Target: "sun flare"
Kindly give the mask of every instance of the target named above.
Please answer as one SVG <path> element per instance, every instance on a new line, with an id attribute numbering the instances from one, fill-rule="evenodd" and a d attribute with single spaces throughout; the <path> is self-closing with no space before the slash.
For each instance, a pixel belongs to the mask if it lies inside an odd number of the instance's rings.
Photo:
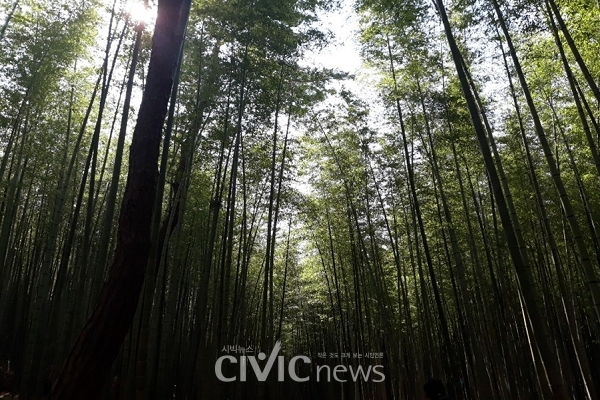
<path id="1" fill-rule="evenodd" d="M 138 1 L 133 1 L 127 8 L 127 13 L 131 21 L 139 23 L 143 23 L 147 25 L 151 24 L 155 18 L 155 14 L 153 10 L 142 3 Z"/>

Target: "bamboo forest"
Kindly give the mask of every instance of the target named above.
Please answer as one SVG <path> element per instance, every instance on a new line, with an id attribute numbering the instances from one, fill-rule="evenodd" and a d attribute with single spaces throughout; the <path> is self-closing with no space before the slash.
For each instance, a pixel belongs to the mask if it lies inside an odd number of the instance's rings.
<path id="1" fill-rule="evenodd" d="M 0 0 L 0 399 L 13 400 L 231 400 L 414 400 L 535 400 L 600 400 L 600 59 L 600 1 L 589 0 Z"/>

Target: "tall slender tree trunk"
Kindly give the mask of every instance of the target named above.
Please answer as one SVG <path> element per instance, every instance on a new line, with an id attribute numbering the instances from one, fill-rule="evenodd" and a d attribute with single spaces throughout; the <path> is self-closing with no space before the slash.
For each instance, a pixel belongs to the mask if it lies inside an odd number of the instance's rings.
<path id="1" fill-rule="evenodd" d="M 535 126 L 535 131 L 539 139 L 541 145 L 555 186 L 558 193 L 563 210 L 572 232 L 573 238 L 577 247 L 585 275 L 587 285 L 591 296 L 591 300 L 596 312 L 596 320 L 600 322 L 600 282 L 598 279 L 584 240 L 583 234 L 567 193 L 556 161 L 542 125 L 518 57 L 502 13 L 497 0 L 492 0 L 498 19 L 499 23 L 504 35 L 512 57 L 513 63 Z"/>
<path id="2" fill-rule="evenodd" d="M 458 377 L 453 374 L 453 369 L 450 362 L 453 358 L 453 351 L 446 316 L 443 307 L 438 281 L 434 267 L 428 241 L 416 188 L 414 169 L 412 164 L 408 146 L 408 141 L 400 100 L 395 92 L 395 101 L 396 109 L 400 125 L 400 132 L 403 144 L 404 155 L 409 184 L 410 192 L 421 238 L 421 242 L 425 256 L 432 287 L 438 316 L 441 327 L 443 352 L 447 352 L 441 356 L 445 372 L 454 381 L 449 389 L 452 395 L 458 389 L 451 387 L 458 384 Z M 390 67 L 393 78 L 395 91 L 398 91 L 395 67 L 393 61 L 390 47 L 388 45 L 388 49 L 390 60 Z"/>
<path id="3" fill-rule="evenodd" d="M 581 372 L 584 383 L 590 399 L 595 398 L 595 390 L 589 369 L 589 365 L 586 353 L 576 328 L 575 321 L 575 316 L 566 286 L 566 278 L 563 272 L 563 264 L 559 254 L 557 242 L 551 227 L 550 222 L 533 162 L 531 154 L 530 147 L 526 134 L 522 116 L 506 58 L 506 53 L 500 44 L 503 57 L 504 65 L 507 73 L 511 95 L 515 108 L 521 136 L 525 151 L 530 178 L 534 191 L 538 206 L 538 211 L 542 225 L 551 253 L 552 259 L 557 275 L 557 280 L 566 319 L 578 366 Z M 566 64 L 564 68 L 569 68 Z"/>
<path id="4" fill-rule="evenodd" d="M 483 156 L 486 168 L 493 190 L 495 200 L 501 219 L 513 263 L 515 267 L 524 299 L 538 345 L 548 373 L 548 378 L 553 390 L 553 399 L 558 400 L 567 400 L 567 395 L 551 340 L 549 336 L 547 323 L 542 313 L 539 301 L 539 295 L 534 283 L 526 252 L 521 252 L 515 233 L 515 228 L 511 219 L 498 174 L 488 143 L 477 105 L 466 74 L 464 61 L 453 35 L 444 4 L 442 0 L 436 0 L 436 4 L 443 23 L 446 35 L 462 88 L 474 126 Z"/>
<path id="5" fill-rule="evenodd" d="M 559 26 L 576 61 L 596 99 L 600 104 L 600 91 L 592 75 L 582 57 L 569 31 L 557 5 L 555 0 L 548 0 L 547 2 L 554 13 Z"/>
<path id="6" fill-rule="evenodd" d="M 132 52 L 131 63 L 128 78 L 118 139 L 109 191 L 106 203 L 107 207 L 105 211 L 103 228 L 98 246 L 98 257 L 96 261 L 96 270 L 92 287 L 91 296 L 90 300 L 94 303 L 101 288 L 105 269 L 105 265 L 108 258 L 110 236 L 112 232 L 112 227 L 119 180 L 121 173 L 121 168 L 124 149 L 127 126 L 129 119 L 129 111 L 133 86 L 141 42 L 141 38 L 144 27 L 143 23 L 136 26 L 136 33 L 134 45 Z"/>
<path id="7" fill-rule="evenodd" d="M 97 303 L 68 357 L 66 363 L 53 388 L 49 399 L 94 399 L 100 397 L 101 389 L 133 320 L 143 282 L 150 249 L 150 230 L 155 198 L 160 136 L 165 117 L 183 35 L 191 4 L 189 0 L 159 0 L 158 11 L 147 80 L 131 147 L 129 172 L 119 222 L 117 246 L 108 281 L 101 292 Z"/>

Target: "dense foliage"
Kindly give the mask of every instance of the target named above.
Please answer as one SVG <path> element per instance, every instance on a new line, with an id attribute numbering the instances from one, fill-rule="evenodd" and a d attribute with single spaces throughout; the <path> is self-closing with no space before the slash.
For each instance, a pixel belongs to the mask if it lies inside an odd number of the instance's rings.
<path id="1" fill-rule="evenodd" d="M 600 90 L 600 10 L 597 2 L 585 0 L 510 1 L 356 0 L 352 9 L 360 19 L 358 38 L 370 89 L 353 93 L 347 73 L 310 65 L 310 55 L 327 47 L 333 36 L 324 24 L 342 5 L 324 0 L 193 0 L 180 51 L 172 61 L 174 72 L 157 161 L 155 206 L 150 225 L 151 246 L 136 314 L 122 323 L 131 326 L 98 397 L 115 399 L 186 398 L 411 399 L 422 397 L 422 384 L 433 375 L 443 380 L 454 399 L 596 399 L 600 388 L 600 243 L 597 222 L 600 218 Z M 119 208 L 137 156 L 130 147 L 142 96 L 154 83 L 146 79 L 151 57 L 153 22 L 140 20 L 127 2 L 15 0 L 0 2 L 0 392 L 18 393 L 24 398 L 45 398 L 58 377 L 66 380 L 70 372 L 62 367 L 95 309 L 100 308 L 127 207 Z M 313 362 L 300 374 L 314 376 L 317 365 L 383 365 L 386 381 L 278 382 L 274 371 L 266 382 L 220 382 L 215 375 L 215 362 L 231 346 L 253 347 L 268 354 L 278 340 L 285 356 L 308 355 Z M 351 356 L 382 352 L 381 359 Z M 163 8 L 182 0 L 157 0 Z M 232 364 L 224 375 L 235 376 L 238 366 Z"/>

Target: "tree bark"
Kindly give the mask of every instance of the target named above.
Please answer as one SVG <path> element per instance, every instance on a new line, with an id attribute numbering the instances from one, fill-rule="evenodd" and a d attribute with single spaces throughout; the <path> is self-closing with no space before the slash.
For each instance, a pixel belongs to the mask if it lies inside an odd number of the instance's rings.
<path id="1" fill-rule="evenodd" d="M 150 251 L 150 228 L 157 184 L 157 169 L 161 132 L 165 117 L 185 24 L 191 2 L 187 0 L 159 0 L 158 11 L 147 80 L 131 147 L 128 180 L 121 208 L 115 257 L 108 280 L 102 291 L 91 315 L 80 334 L 67 359 L 66 363 L 53 388 L 48 399 L 95 399 L 100 396 L 102 387 L 117 356 L 134 316 L 144 279 L 146 266 Z"/>

